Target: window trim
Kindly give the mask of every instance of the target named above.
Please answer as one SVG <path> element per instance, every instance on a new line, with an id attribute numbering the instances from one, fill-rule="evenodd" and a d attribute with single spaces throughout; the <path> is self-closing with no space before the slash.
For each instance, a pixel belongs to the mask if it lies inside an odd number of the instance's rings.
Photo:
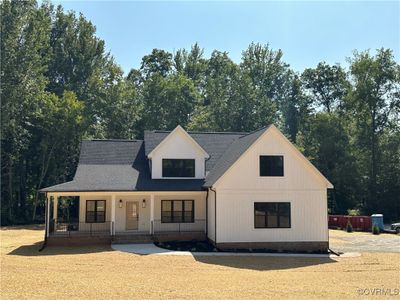
<path id="1" fill-rule="evenodd" d="M 160 215 L 161 223 L 166 224 L 188 223 L 195 223 L 195 201 L 192 199 L 163 199 L 165 200 L 161 200 L 161 213 Z M 182 213 L 182 217 L 181 221 L 178 222 L 172 221 L 173 219 L 173 211 L 174 213 L 173 207 L 173 203 L 178 201 L 181 202 L 182 208 L 182 209 L 180 212 Z M 166 201 L 171 202 L 171 221 L 172 222 L 167 222 L 163 221 L 163 205 Z M 184 221 L 184 214 L 185 210 L 184 209 L 184 205 L 185 201 L 191 201 L 192 205 L 192 208 L 191 221 Z"/>
<path id="2" fill-rule="evenodd" d="M 164 178 L 174 179 L 175 178 L 191 179 L 196 177 L 196 159 L 194 158 L 162 158 L 161 163 L 161 177 Z M 193 161 L 193 176 L 165 176 L 164 171 L 164 161 L 166 161 L 167 160 L 182 160 Z"/>
<path id="3" fill-rule="evenodd" d="M 285 175 L 285 155 L 283 154 L 259 154 L 258 161 L 259 168 L 258 169 L 258 176 L 262 178 L 266 177 L 269 178 L 283 178 Z M 282 157 L 282 162 L 283 166 L 282 167 L 282 175 L 261 175 L 261 157 Z"/>
<path id="4" fill-rule="evenodd" d="M 85 223 L 105 223 L 106 221 L 106 204 L 107 204 L 106 200 L 99 200 L 95 199 L 97 200 L 86 200 L 85 217 Z M 104 202 L 104 221 L 98 221 L 97 218 L 97 202 L 99 202 L 102 201 Z M 94 202 L 95 204 L 94 217 L 94 221 L 92 222 L 88 222 L 88 202 Z"/>
<path id="5" fill-rule="evenodd" d="M 254 212 L 254 229 L 291 229 L 292 227 L 291 216 L 291 202 L 287 202 L 254 202 L 253 206 Z M 277 222 L 278 226 L 274 227 L 270 227 L 264 226 L 266 227 L 257 227 L 256 224 L 256 204 L 276 204 L 278 205 L 277 212 Z M 280 222 L 279 205 L 280 204 L 289 204 L 289 222 L 288 227 L 281 227 L 279 226 Z M 265 215 L 265 221 L 267 220 L 267 215 Z M 268 224 L 268 223 L 269 222 L 264 222 L 266 226 Z"/>

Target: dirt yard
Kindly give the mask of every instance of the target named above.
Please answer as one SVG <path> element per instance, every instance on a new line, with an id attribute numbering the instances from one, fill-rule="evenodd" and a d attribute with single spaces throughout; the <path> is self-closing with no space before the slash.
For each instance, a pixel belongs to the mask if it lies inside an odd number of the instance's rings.
<path id="1" fill-rule="evenodd" d="M 329 259 L 315 258 L 227 257 L 153 256 L 141 256 L 113 251 L 108 247 L 79 247 L 47 248 L 42 252 L 38 252 L 43 236 L 43 227 L 14 227 L 1 229 L 1 299 L 84 299 L 95 298 L 108 299 L 112 298 L 135 299 L 167 298 L 174 299 L 228 299 L 243 298 L 247 299 L 286 298 L 305 298 L 309 299 L 334 298 L 359 298 L 361 293 L 372 293 L 374 289 L 382 289 L 393 294 L 400 290 L 400 253 L 362 253 L 362 257 Z M 337 244 L 346 243 L 336 235 Z"/>
<path id="2" fill-rule="evenodd" d="M 335 251 L 348 252 L 385 252 L 400 253 L 400 235 L 383 233 L 378 235 L 374 235 L 368 232 L 356 232 L 348 233 L 342 230 L 330 230 L 329 234 L 330 238 L 330 248 Z"/>

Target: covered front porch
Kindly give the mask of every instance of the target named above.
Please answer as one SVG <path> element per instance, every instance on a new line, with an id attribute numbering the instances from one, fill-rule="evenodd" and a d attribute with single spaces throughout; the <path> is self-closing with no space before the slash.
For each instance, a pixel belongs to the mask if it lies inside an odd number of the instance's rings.
<path id="1" fill-rule="evenodd" d="M 93 238 L 117 240 L 128 240 L 134 238 L 151 237 L 158 240 L 179 239 L 197 239 L 206 236 L 206 193 L 202 191 L 194 192 L 62 192 L 47 192 L 46 221 L 46 237 L 51 238 L 60 238 L 64 237 L 73 238 Z"/>

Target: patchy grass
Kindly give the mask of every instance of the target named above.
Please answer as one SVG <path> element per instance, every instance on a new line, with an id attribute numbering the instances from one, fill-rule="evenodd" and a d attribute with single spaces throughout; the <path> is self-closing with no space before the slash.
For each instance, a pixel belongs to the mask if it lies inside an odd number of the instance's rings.
<path id="1" fill-rule="evenodd" d="M 281 297 L 292 298 L 359 298 L 357 288 L 400 288 L 400 253 L 365 253 L 359 258 L 338 259 L 263 257 L 199 257 L 195 258 L 188 256 L 143 256 L 113 251 L 108 247 L 49 247 L 42 252 L 38 252 L 43 235 L 42 228 L 28 227 L 15 227 L 1 229 L 1 299 L 9 299 L 54 298 L 58 299 L 85 298 L 97 298 L 108 299 L 112 298 L 135 299 L 167 298 L 171 299 L 204 298 L 224 299 L 243 298 L 257 298 L 261 299 Z"/>

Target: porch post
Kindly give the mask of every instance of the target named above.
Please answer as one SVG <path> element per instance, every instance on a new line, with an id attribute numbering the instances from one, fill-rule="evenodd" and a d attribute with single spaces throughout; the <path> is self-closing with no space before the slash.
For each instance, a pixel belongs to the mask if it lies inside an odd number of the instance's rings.
<path id="1" fill-rule="evenodd" d="M 151 194 L 150 197 L 150 234 L 153 234 L 154 232 L 154 194 Z"/>
<path id="2" fill-rule="evenodd" d="M 45 212 L 46 220 L 46 237 L 49 237 L 50 218 L 50 207 L 51 195 L 50 197 L 47 193 L 46 198 L 47 196 L 46 207 L 46 214 Z"/>
<path id="3" fill-rule="evenodd" d="M 56 222 L 57 222 L 58 216 L 58 197 L 54 197 L 53 208 L 53 218 L 55 221 Z"/>
<path id="4" fill-rule="evenodd" d="M 116 196 L 114 193 L 111 198 L 112 201 L 111 206 L 111 222 L 110 231 L 111 235 L 115 235 L 115 208 Z"/>

